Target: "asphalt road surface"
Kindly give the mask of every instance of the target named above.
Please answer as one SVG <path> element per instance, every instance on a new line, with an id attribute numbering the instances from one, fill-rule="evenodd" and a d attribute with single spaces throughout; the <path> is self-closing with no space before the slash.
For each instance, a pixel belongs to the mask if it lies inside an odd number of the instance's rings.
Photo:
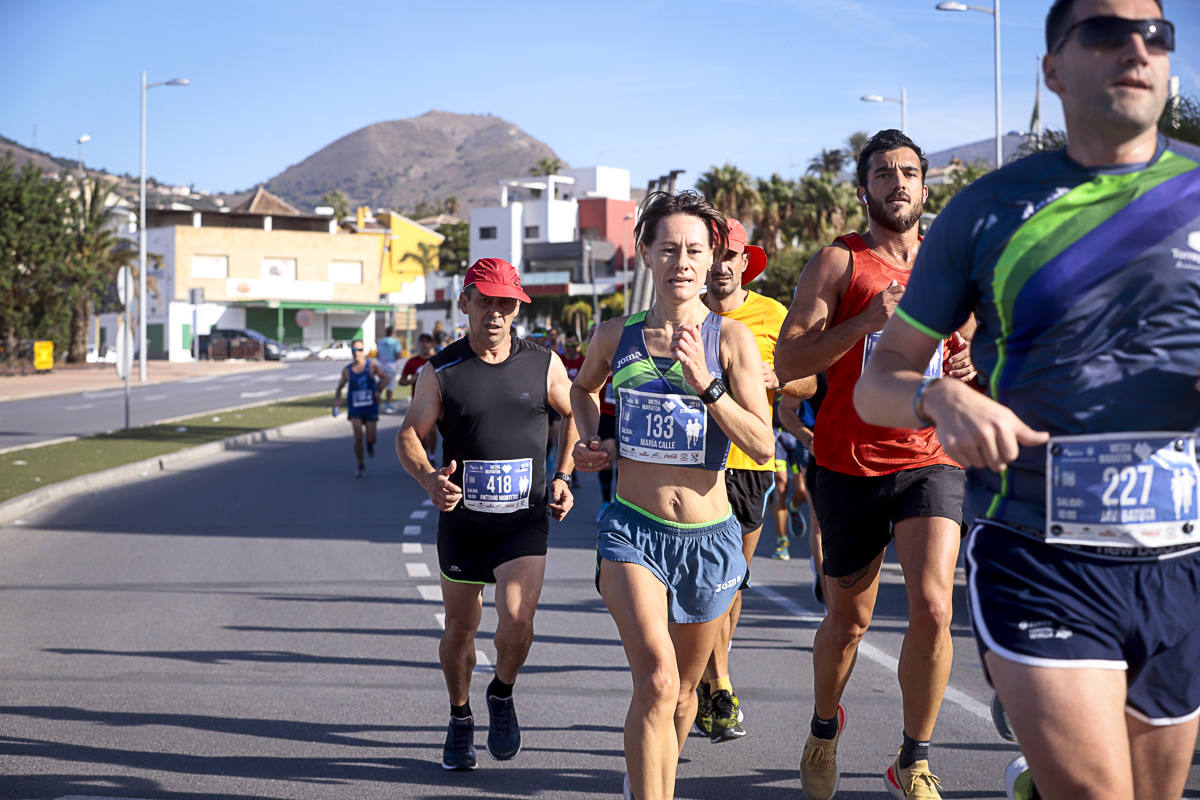
<path id="1" fill-rule="evenodd" d="M 593 519 L 599 504 L 596 480 L 585 476 L 576 508 L 565 524 L 553 525 L 548 569 L 531 657 L 515 688 L 525 747 L 513 762 L 494 763 L 483 749 L 495 614 L 488 591 L 472 701 L 477 720 L 478 771 L 452 774 L 439 767 L 449 708 L 436 654 L 441 627 L 435 539 L 436 514 L 390 452 L 397 417 L 383 418 L 378 454 L 364 479 L 355 479 L 348 424 L 332 420 L 307 438 L 256 445 L 198 467 L 83 497 L 0 530 L 0 798 L 99 796 L 162 800 L 474 798 L 585 800 L 619 797 L 624 769 L 621 731 L 631 685 L 616 631 L 594 587 Z M 793 800 L 800 797 L 799 758 L 812 708 L 810 646 L 818 618 L 806 559 L 779 562 L 759 557 L 732 655 L 733 682 L 745 706 L 747 737 L 717 746 L 693 735 L 679 767 L 677 797 L 698 800 Z M 888 565 L 875 624 L 868 635 L 845 699 L 848 721 L 839 754 L 843 800 L 885 797 L 882 776 L 901 743 L 899 697 L 894 665 L 904 628 L 904 594 L 896 567 Z M 953 628 L 956 660 L 931 756 L 946 798 L 1001 798 L 1003 771 L 1017 749 L 996 736 L 960 585 Z M 1200 767 L 1193 767 L 1186 797 L 1200 798 Z"/>
<path id="2" fill-rule="evenodd" d="M 306 361 L 283 364 L 281 369 L 203 376 L 147 385 L 133 385 L 130 394 L 130 420 L 132 426 L 149 425 L 163 420 L 198 414 L 217 409 L 301 396 L 328 389 L 331 396 L 345 362 Z M 88 436 L 124 427 L 124 388 L 117 388 L 0 402 L 0 447 L 11 448 L 59 438 Z"/>

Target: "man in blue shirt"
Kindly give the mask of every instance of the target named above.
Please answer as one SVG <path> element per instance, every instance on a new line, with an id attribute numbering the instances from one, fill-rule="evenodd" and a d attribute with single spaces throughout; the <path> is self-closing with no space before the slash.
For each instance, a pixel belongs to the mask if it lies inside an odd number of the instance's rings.
<path id="1" fill-rule="evenodd" d="M 1043 797 L 1180 797 L 1185 787 L 1200 718 L 1200 476 L 1195 453 L 1200 407 L 1200 149 L 1158 135 L 1176 33 L 1156 0 L 1056 0 L 1046 21 L 1045 81 L 1062 99 L 1068 137 L 1066 150 L 1033 154 L 986 176 L 960 192 L 934 223 L 917 260 L 911 283 L 856 388 L 855 407 L 874 425 L 934 425 L 947 452 L 969 469 L 968 504 L 976 517 L 966 549 L 972 619 L 988 676 L 999 694 Z M 977 390 L 961 382 L 922 379 L 921 369 L 941 337 L 973 312 L 979 320 L 971 355 L 980 375 Z M 1027 781 L 1009 796 L 1026 797 L 1033 786 Z"/>
<path id="2" fill-rule="evenodd" d="M 377 342 L 377 357 L 380 366 L 390 379 L 386 391 L 386 401 L 383 413 L 392 414 L 396 413 L 393 406 L 393 388 L 396 384 L 396 375 L 400 343 L 393 335 L 394 330 L 391 325 L 385 328 L 385 336 Z"/>

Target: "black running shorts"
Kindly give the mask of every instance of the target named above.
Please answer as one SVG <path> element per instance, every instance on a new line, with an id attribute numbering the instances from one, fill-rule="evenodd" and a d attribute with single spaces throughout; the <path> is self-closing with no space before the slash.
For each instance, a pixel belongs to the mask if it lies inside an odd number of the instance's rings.
<path id="1" fill-rule="evenodd" d="M 507 514 L 483 514 L 458 508 L 450 512 L 440 514 L 437 543 L 440 571 L 445 578 L 455 582 L 489 584 L 497 583 L 494 571 L 498 566 L 521 557 L 546 555 L 549 526 L 549 518 L 546 508 L 542 505 L 540 513 L 535 509 Z"/>
<path id="2" fill-rule="evenodd" d="M 725 469 L 725 478 L 728 497 L 734 514 L 740 525 L 743 536 L 761 528 L 764 521 L 767 499 L 774 487 L 774 472 L 769 470 Z"/>
<path id="3" fill-rule="evenodd" d="M 953 466 L 936 464 L 879 476 L 852 476 L 818 466 L 815 486 L 810 487 L 822 532 L 823 570 L 827 576 L 840 577 L 852 574 L 868 565 L 891 541 L 893 524 L 913 517 L 943 517 L 961 525 L 965 480 L 963 470 Z"/>

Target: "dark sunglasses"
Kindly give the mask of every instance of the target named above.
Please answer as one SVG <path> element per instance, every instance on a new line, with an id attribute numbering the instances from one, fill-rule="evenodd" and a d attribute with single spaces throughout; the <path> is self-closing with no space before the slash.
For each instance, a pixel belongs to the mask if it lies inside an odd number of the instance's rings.
<path id="1" fill-rule="evenodd" d="M 354 352 L 363 352 L 364 348 L 360 347 L 352 348 L 353 353 Z"/>
<path id="2" fill-rule="evenodd" d="M 1175 51 L 1174 24 L 1164 19 L 1134 19 L 1112 16 L 1096 16 L 1078 21 L 1065 30 L 1049 52 L 1057 53 L 1063 46 L 1072 32 L 1078 31 L 1078 42 L 1083 48 L 1105 50 L 1116 50 L 1126 45 L 1132 33 L 1140 33 L 1148 50 L 1164 52 Z"/>

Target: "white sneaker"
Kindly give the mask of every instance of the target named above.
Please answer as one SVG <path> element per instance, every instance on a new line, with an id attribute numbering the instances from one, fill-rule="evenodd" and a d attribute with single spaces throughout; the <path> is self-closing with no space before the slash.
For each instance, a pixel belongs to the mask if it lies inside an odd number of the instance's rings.
<path id="1" fill-rule="evenodd" d="M 634 800 L 632 793 L 631 786 L 628 774 L 624 774 L 623 791 L 623 800 Z"/>
<path id="2" fill-rule="evenodd" d="M 1041 800 L 1024 756 L 1020 756 L 1010 763 L 1006 769 L 1005 777 L 1006 797 L 1010 800 Z"/>

